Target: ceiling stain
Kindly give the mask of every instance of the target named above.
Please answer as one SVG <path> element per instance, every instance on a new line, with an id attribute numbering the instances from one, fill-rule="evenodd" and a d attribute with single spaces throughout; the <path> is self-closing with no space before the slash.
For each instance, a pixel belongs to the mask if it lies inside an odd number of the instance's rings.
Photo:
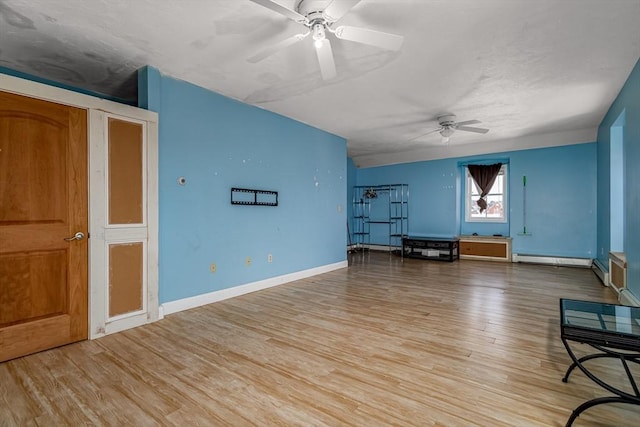
<path id="1" fill-rule="evenodd" d="M 71 67 L 63 66 L 54 63 L 33 59 L 31 60 L 19 61 L 23 64 L 27 66 L 30 71 L 39 76 L 44 76 L 48 79 L 58 80 L 67 82 L 78 85 L 86 82 L 86 80 L 82 74 Z"/>
<path id="2" fill-rule="evenodd" d="M 133 104 L 137 103 L 138 97 L 138 76 L 137 69 L 116 72 L 109 68 L 107 68 L 107 76 L 101 81 L 91 82 L 97 87 L 105 87 L 109 86 L 112 88 L 112 92 L 119 94 L 119 97 L 128 102 Z"/>
<path id="3" fill-rule="evenodd" d="M 0 0 L 0 15 L 6 23 L 14 27 L 22 29 L 31 29 L 35 30 L 36 28 L 32 20 L 10 8 L 3 0 Z"/>
<path id="4" fill-rule="evenodd" d="M 58 20 L 57 19 L 45 14 L 41 14 L 41 15 L 47 22 L 54 23 L 58 22 Z"/>
<path id="5" fill-rule="evenodd" d="M 201 49 L 202 50 L 206 48 L 210 45 L 211 45 L 215 38 L 214 36 L 207 36 L 191 42 L 190 45 L 191 46 L 197 49 Z"/>
<path id="6" fill-rule="evenodd" d="M 105 57 L 101 55 L 94 52 L 93 52 L 85 51 L 87 52 L 83 52 L 84 56 L 85 56 L 90 59 L 97 60 L 95 61 L 107 62 Z"/>

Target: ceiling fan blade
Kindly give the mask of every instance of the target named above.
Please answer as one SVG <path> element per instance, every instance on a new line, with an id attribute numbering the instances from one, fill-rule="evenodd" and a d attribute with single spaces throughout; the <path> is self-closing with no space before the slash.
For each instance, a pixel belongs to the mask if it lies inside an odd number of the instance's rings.
<path id="1" fill-rule="evenodd" d="M 470 120 L 468 121 L 458 122 L 457 121 L 456 126 L 462 126 L 474 124 L 478 124 L 482 122 L 478 120 Z"/>
<path id="2" fill-rule="evenodd" d="M 323 80 L 328 80 L 334 78 L 337 74 L 331 46 L 329 39 L 323 39 L 321 47 L 316 47 L 316 51 L 320 67 L 320 69 Z"/>
<path id="3" fill-rule="evenodd" d="M 480 128 L 464 126 L 457 126 L 456 128 L 457 130 L 471 132 L 485 134 L 490 131 L 489 130 L 489 129 Z"/>
<path id="4" fill-rule="evenodd" d="M 278 13 L 296 22 L 301 23 L 306 23 L 306 17 L 271 0 L 249 0 L 262 6 Z"/>
<path id="5" fill-rule="evenodd" d="M 434 133 L 442 131 L 445 128 L 441 127 L 440 128 L 434 129 L 420 135 L 410 139 L 409 142 L 412 141 L 417 140 L 423 137 L 431 134 Z"/>
<path id="6" fill-rule="evenodd" d="M 323 12 L 323 17 L 329 21 L 334 22 L 338 20 L 344 16 L 348 11 L 362 0 L 333 0 L 325 9 Z"/>
<path id="7" fill-rule="evenodd" d="M 281 41 L 263 50 L 252 56 L 247 59 L 248 62 L 255 63 L 260 61 L 283 49 L 300 41 L 307 37 L 310 33 L 304 34 L 297 34 Z"/>
<path id="8" fill-rule="evenodd" d="M 405 37 L 397 35 L 363 28 L 347 26 L 340 26 L 334 31 L 337 38 L 374 46 L 389 50 L 399 50 Z"/>

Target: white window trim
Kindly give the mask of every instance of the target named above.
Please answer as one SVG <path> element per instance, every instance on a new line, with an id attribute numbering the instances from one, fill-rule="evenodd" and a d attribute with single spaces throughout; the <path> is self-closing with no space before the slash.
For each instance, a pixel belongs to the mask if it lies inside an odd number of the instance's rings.
<path id="1" fill-rule="evenodd" d="M 504 175 L 503 188 L 504 186 L 503 196 L 504 214 L 504 218 L 472 218 L 470 214 L 470 205 L 469 205 L 471 198 L 472 186 L 475 185 L 469 172 L 468 167 L 465 166 L 465 218 L 465 222 L 472 223 L 508 223 L 508 169 L 507 164 L 503 164 L 499 173 Z"/>

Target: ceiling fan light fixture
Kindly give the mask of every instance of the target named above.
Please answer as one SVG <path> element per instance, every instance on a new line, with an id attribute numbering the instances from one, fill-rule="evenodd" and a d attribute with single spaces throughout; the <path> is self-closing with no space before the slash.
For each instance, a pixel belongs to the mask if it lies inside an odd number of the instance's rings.
<path id="1" fill-rule="evenodd" d="M 442 137 L 447 139 L 447 143 L 448 142 L 448 138 L 454 133 L 454 129 L 451 127 L 446 127 L 440 131 L 440 133 Z"/>
<path id="2" fill-rule="evenodd" d="M 322 48 L 324 41 L 326 37 L 324 24 L 318 23 L 314 24 L 312 29 L 314 42 L 314 46 L 318 49 Z"/>

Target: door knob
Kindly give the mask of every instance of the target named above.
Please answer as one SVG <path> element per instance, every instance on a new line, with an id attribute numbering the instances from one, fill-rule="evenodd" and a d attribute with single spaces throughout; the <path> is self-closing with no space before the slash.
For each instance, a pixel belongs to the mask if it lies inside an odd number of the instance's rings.
<path id="1" fill-rule="evenodd" d="M 82 240 L 85 236 L 83 232 L 76 232 L 74 236 L 65 238 L 63 239 L 66 241 Z"/>

